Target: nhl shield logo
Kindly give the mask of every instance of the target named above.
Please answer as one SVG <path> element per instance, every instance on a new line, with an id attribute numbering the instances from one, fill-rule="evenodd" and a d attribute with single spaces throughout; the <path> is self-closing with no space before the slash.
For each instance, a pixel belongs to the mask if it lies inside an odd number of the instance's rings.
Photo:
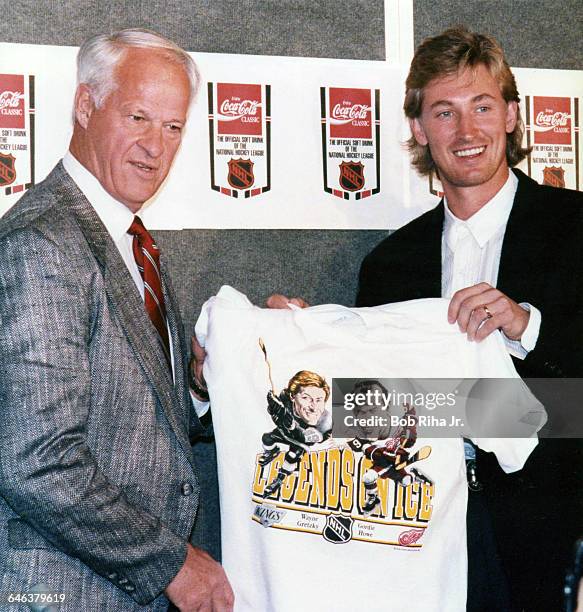
<path id="1" fill-rule="evenodd" d="M 564 170 L 561 166 L 556 167 L 552 166 L 550 167 L 545 167 L 543 170 L 543 184 L 561 188 L 565 188 Z"/>
<path id="2" fill-rule="evenodd" d="M 351 540 L 352 536 L 352 531 L 353 519 L 349 516 L 335 514 L 331 514 L 326 517 L 326 524 L 322 532 L 323 538 L 332 543 L 345 543 Z"/>
<path id="3" fill-rule="evenodd" d="M 6 186 L 11 184 L 15 181 L 16 177 L 15 162 L 15 157 L 9 153 L 8 155 L 0 153 L 0 186 Z"/>
<path id="4" fill-rule="evenodd" d="M 250 188 L 254 182 L 253 165 L 255 164 L 249 159 L 238 158 L 240 159 L 230 159 L 228 163 L 229 171 L 227 179 L 230 185 L 234 188 L 242 190 Z"/>
<path id="5" fill-rule="evenodd" d="M 340 165 L 340 173 L 339 182 L 342 188 L 348 191 L 357 191 L 363 188 L 365 183 L 364 174 L 364 165 L 360 162 L 354 162 L 342 162 Z"/>

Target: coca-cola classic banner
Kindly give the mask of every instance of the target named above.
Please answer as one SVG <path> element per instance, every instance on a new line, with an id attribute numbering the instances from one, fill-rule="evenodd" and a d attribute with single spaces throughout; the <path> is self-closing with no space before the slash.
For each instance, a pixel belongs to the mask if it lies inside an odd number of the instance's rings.
<path id="1" fill-rule="evenodd" d="M 539 183 L 561 188 L 583 190 L 583 168 L 581 162 L 581 142 L 580 121 L 583 96 L 583 71 L 570 71 L 522 69 L 515 69 L 519 90 L 521 94 L 521 108 L 526 127 L 524 141 L 524 145 L 533 148 L 530 156 L 520 164 L 520 168 Z"/>
<path id="2" fill-rule="evenodd" d="M 34 159 L 34 76 L 22 74 L 0 74 L 0 193 L 6 197 L 21 194 L 33 185 L 35 176 Z"/>
<path id="3" fill-rule="evenodd" d="M 580 189 L 580 150 L 579 101 L 576 97 L 558 96 L 535 96 L 525 97 L 527 136 L 527 145 L 532 148 L 532 153 L 528 161 L 528 174 L 538 182 L 557 187 L 575 189 Z"/>
<path id="4" fill-rule="evenodd" d="M 352 197 L 357 200 L 375 195 L 380 192 L 380 166 L 381 162 L 380 131 L 380 90 L 353 88 L 321 87 L 323 172 L 324 192 L 348 200 Z"/>
<path id="5" fill-rule="evenodd" d="M 212 189 L 230 197 L 254 197 L 270 190 L 270 86 L 263 84 L 217 83 L 208 82 L 209 136 L 211 143 L 210 164 Z"/>

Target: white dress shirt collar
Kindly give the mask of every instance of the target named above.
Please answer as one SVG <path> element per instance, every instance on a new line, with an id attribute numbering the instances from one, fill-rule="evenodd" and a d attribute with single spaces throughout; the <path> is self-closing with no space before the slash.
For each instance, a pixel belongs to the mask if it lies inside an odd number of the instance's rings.
<path id="1" fill-rule="evenodd" d="M 462 225 L 470 232 L 481 249 L 502 228 L 506 226 L 518 185 L 518 179 L 513 172 L 509 171 L 508 179 L 495 196 L 468 219 L 464 221 L 455 216 L 451 211 L 445 197 L 444 201 L 445 219 L 444 228 L 445 238 L 450 249 L 454 252 L 459 231 Z"/>
<path id="2" fill-rule="evenodd" d="M 135 215 L 123 204 L 111 196 L 101 185 L 95 176 L 84 167 L 68 150 L 63 159 L 63 165 L 65 169 L 93 207 L 109 233 L 125 264 L 143 301 L 144 299 L 144 282 L 136 263 L 132 247 L 134 237 L 127 233 Z M 208 408 L 208 404 L 197 400 L 195 404 L 195 408 L 200 417 Z M 172 333 L 167 323 L 171 349 L 171 361 L 173 377 L 175 373 L 174 354 L 172 347 Z"/>
<path id="3" fill-rule="evenodd" d="M 102 186 L 96 177 L 79 162 L 68 150 L 63 158 L 63 166 L 93 207 L 108 231 L 114 242 L 117 243 L 127 232 L 134 218 L 134 213 L 123 204 L 111 196 Z"/>

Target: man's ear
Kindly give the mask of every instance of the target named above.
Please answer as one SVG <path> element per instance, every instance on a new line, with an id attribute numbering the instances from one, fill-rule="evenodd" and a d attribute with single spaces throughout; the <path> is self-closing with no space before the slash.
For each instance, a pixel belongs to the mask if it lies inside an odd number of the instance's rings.
<path id="1" fill-rule="evenodd" d="M 518 113 L 518 103 L 515 101 L 511 101 L 507 103 L 506 120 L 506 131 L 508 134 L 512 133 L 516 126 Z"/>
<path id="2" fill-rule="evenodd" d="M 86 130 L 90 118 L 95 108 L 95 106 L 89 86 L 86 84 L 80 84 L 77 88 L 74 103 L 76 121 Z"/>
<path id="3" fill-rule="evenodd" d="M 412 118 L 414 119 L 409 119 L 409 123 L 411 131 L 414 137 L 418 144 L 425 146 L 429 143 L 426 137 L 425 132 L 419 118 Z"/>

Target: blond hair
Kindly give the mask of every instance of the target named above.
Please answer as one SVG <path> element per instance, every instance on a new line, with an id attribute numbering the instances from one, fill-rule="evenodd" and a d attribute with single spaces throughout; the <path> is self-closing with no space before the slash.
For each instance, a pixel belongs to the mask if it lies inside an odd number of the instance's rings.
<path id="1" fill-rule="evenodd" d="M 310 387 L 311 386 L 323 389 L 325 393 L 325 400 L 327 401 L 330 394 L 330 390 L 329 386 L 324 378 L 317 374 L 309 371 L 302 370 L 296 373 L 290 380 L 287 387 L 290 396 L 295 396 L 300 390 L 300 388 Z"/>

